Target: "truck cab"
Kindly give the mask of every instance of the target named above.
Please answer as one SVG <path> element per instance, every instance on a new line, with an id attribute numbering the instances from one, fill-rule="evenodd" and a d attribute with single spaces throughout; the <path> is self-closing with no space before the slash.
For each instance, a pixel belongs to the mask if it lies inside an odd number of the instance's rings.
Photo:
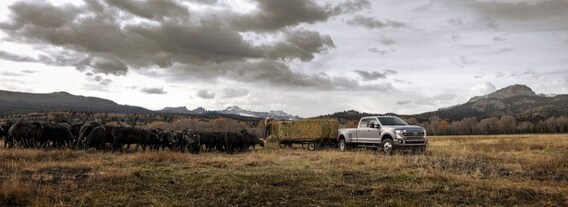
<path id="1" fill-rule="evenodd" d="M 398 117 L 392 116 L 370 116 L 361 118 L 356 128 L 339 129 L 338 137 L 339 147 L 341 151 L 344 151 L 350 147 L 364 147 L 379 148 L 386 153 L 391 153 L 395 150 L 399 150 L 406 149 L 414 151 L 424 151 L 428 141 L 426 134 L 426 130 L 422 127 L 418 126 L 410 125 Z"/>

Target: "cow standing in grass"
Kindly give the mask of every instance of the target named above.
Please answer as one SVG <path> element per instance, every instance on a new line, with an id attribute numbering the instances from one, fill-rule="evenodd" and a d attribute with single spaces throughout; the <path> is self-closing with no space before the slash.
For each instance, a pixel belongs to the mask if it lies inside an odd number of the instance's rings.
<path id="1" fill-rule="evenodd" d="M 84 146 L 88 149 L 94 147 L 98 150 L 105 150 L 106 152 L 106 144 L 113 144 L 115 139 L 114 140 L 113 130 L 121 128 L 116 126 L 108 125 L 102 125 L 104 126 L 99 126 L 94 128 L 88 136 L 84 138 L 84 142 L 83 146 Z"/>
<path id="2" fill-rule="evenodd" d="M 114 137 L 113 152 L 119 150 L 123 153 L 123 145 L 128 144 L 137 144 L 135 151 L 137 151 L 138 147 L 142 147 L 144 152 L 149 145 L 159 138 L 154 134 L 146 130 L 133 127 L 124 127 L 122 128 L 118 128 L 114 129 L 112 133 Z"/>
<path id="3" fill-rule="evenodd" d="M 10 128 L 14 123 L 9 121 L 0 126 L 0 140 L 3 139 L 4 139 L 4 146 L 6 149 L 8 142 L 7 143 L 8 136 L 8 131 Z"/>
<path id="4" fill-rule="evenodd" d="M 173 134 L 174 140 L 173 144 L 175 149 L 182 152 L 182 153 L 186 151 L 187 150 L 191 153 L 199 153 L 201 147 L 199 134 L 191 129 L 186 129 L 188 130 L 180 131 L 175 131 Z"/>
<path id="5" fill-rule="evenodd" d="M 13 147 L 17 144 L 25 148 L 34 147 L 36 142 L 42 135 L 43 129 L 43 125 L 38 122 L 31 122 L 19 121 L 10 127 L 8 131 L 8 136 L 6 140 L 6 147 Z"/>
<path id="6" fill-rule="evenodd" d="M 49 122 L 51 123 L 43 123 L 42 131 L 41 135 L 37 141 L 40 146 L 48 147 L 61 148 L 72 142 L 73 138 L 74 139 L 68 127 L 62 124 L 55 123 Z"/>
<path id="7" fill-rule="evenodd" d="M 79 131 L 79 136 L 76 140 L 75 143 L 75 147 L 82 148 L 86 147 L 84 145 L 83 147 L 85 137 L 89 135 L 93 129 L 99 126 L 100 126 L 104 125 L 100 122 L 96 121 L 92 121 L 84 124 L 81 127 Z"/>

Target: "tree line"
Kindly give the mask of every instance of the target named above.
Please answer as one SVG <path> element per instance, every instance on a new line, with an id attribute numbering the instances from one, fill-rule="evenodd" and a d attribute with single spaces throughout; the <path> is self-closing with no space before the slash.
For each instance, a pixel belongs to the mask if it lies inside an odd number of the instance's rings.
<path id="1" fill-rule="evenodd" d="M 538 120 L 523 120 L 510 115 L 506 115 L 499 117 L 494 117 L 479 119 L 475 117 L 465 118 L 459 121 L 451 121 L 435 116 L 430 117 L 427 121 L 420 122 L 415 118 L 408 118 L 405 120 L 409 123 L 418 125 L 424 127 L 430 135 L 477 135 L 500 134 L 515 134 L 538 133 L 568 133 L 568 116 L 563 116 L 551 117 L 546 119 Z"/>

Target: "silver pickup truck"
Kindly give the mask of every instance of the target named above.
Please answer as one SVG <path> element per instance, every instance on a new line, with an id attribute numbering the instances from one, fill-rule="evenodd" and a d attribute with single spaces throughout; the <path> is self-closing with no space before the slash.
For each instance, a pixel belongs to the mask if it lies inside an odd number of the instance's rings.
<path id="1" fill-rule="evenodd" d="M 417 152 L 424 151 L 428 142 L 426 131 L 423 127 L 411 125 L 408 124 L 400 118 L 393 116 L 371 116 L 361 118 L 357 128 L 351 128 L 339 129 L 338 139 L 340 151 L 344 151 L 351 147 L 365 147 L 378 148 L 385 153 L 390 154 L 396 150 L 401 150 L 405 149 L 415 151 Z"/>

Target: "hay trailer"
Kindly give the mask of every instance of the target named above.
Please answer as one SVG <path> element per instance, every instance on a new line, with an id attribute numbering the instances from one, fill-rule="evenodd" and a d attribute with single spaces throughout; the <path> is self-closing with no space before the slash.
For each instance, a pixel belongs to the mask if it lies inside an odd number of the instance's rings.
<path id="1" fill-rule="evenodd" d="M 311 152 L 322 147 L 330 146 L 337 147 L 337 142 L 339 123 L 337 119 L 306 119 L 304 120 L 290 121 L 276 121 L 272 123 L 271 132 L 271 139 L 278 141 L 279 145 L 290 147 L 294 144 L 301 144 L 303 149 L 305 144 Z"/>

